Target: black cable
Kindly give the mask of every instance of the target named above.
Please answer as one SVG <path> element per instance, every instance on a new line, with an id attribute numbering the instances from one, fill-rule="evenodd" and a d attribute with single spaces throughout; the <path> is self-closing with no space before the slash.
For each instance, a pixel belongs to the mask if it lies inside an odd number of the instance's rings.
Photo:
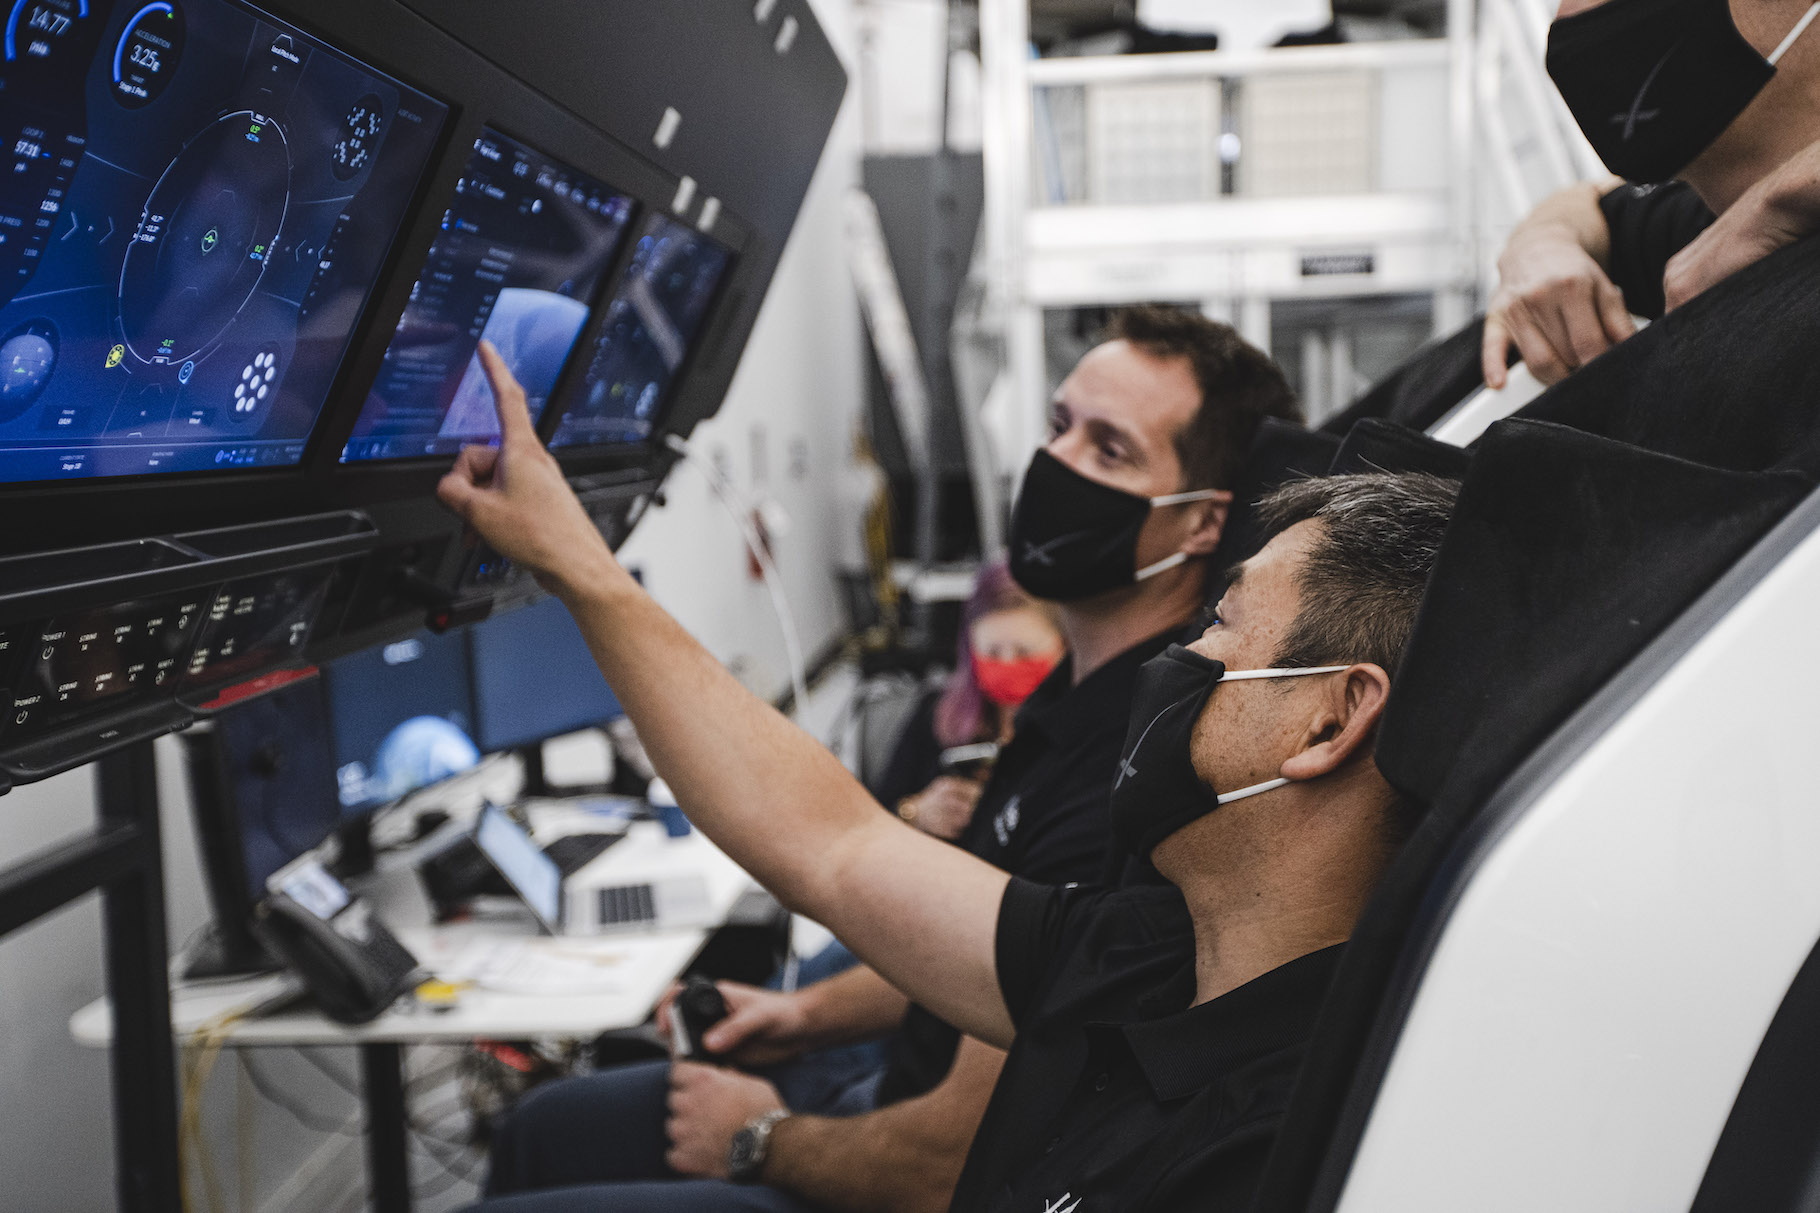
<path id="1" fill-rule="evenodd" d="M 344 1120 L 328 1121 L 296 1103 L 270 1086 L 254 1064 L 250 1049 L 237 1050 L 242 1067 L 254 1089 L 266 1100 L 286 1112 L 303 1126 L 317 1132 L 357 1137 L 364 1129 L 351 1126 Z"/>

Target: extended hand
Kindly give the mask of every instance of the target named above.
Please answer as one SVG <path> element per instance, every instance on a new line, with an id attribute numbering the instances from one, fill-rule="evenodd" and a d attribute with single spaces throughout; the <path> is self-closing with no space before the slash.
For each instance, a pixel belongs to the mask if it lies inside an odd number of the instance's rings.
<path id="1" fill-rule="evenodd" d="M 778 1092 L 770 1083 L 729 1069 L 689 1062 L 674 1062 L 672 1066 L 666 1130 L 671 1145 L 665 1159 L 674 1170 L 686 1176 L 726 1179 L 729 1147 L 735 1134 L 755 1117 L 785 1107 Z"/>
<path id="2" fill-rule="evenodd" d="M 1820 229 L 1820 143 L 1809 145 L 1749 189 L 1719 216 L 1715 223 L 1668 261 L 1663 282 L 1667 307 L 1672 311 L 1718 282 L 1776 250 Z"/>
<path id="3" fill-rule="evenodd" d="M 1544 383 L 1553 384 L 1636 331 L 1620 291 L 1569 228 L 1547 225 L 1516 231 L 1498 260 L 1500 281 L 1487 312 L 1481 355 L 1485 384 L 1497 390 L 1507 383 L 1507 353 L 1514 344 L 1532 373 Z"/>
<path id="4" fill-rule="evenodd" d="M 530 418 L 523 391 L 492 344 L 482 341 L 478 353 L 491 385 L 501 433 L 500 446 L 466 446 L 438 487 L 439 499 L 500 553 L 532 571 L 548 587 L 560 593 L 591 577 L 623 575 L 601 536 L 569 488 L 555 459 L 542 447 Z"/>
<path id="5" fill-rule="evenodd" d="M 982 790 L 980 782 L 945 774 L 934 780 L 922 792 L 908 799 L 899 813 L 917 827 L 934 836 L 949 840 L 957 839 L 970 823 Z"/>

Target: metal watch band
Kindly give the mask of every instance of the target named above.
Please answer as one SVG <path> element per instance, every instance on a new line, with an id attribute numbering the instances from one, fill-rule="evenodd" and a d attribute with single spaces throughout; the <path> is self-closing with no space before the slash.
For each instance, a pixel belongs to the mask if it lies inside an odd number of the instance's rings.
<path id="1" fill-rule="evenodd" d="M 730 1145 L 728 1163 L 729 1179 L 736 1183 L 755 1183 L 768 1157 L 769 1143 L 774 1127 L 790 1115 L 787 1109 L 775 1109 L 754 1118 L 735 1134 Z"/>

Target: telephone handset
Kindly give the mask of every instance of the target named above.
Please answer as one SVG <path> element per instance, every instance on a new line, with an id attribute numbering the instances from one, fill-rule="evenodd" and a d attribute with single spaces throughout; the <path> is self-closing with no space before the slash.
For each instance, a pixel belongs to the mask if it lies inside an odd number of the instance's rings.
<path id="1" fill-rule="evenodd" d="M 255 909 L 254 929 L 263 944 L 297 973 L 327 1016 L 344 1024 L 371 1022 L 414 985 L 420 969 L 417 960 L 372 913 L 370 907 L 347 890 L 315 860 L 305 858 L 281 868 L 267 883 L 268 895 Z"/>

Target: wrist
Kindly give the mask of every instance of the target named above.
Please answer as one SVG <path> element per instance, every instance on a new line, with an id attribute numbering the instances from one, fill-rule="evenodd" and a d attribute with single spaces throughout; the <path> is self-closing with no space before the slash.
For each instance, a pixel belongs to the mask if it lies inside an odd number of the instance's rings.
<path id="1" fill-rule="evenodd" d="M 729 1181 L 742 1184 L 756 1183 L 762 1179 L 773 1154 L 776 1129 L 791 1116 L 787 1109 L 777 1108 L 759 1115 L 746 1123 L 734 1136 L 729 1146 L 727 1163 Z"/>
<path id="2" fill-rule="evenodd" d="M 817 982 L 787 994 L 794 1016 L 793 1034 L 797 1042 L 805 1049 L 819 1047 L 827 1033 L 827 1002 L 823 983 Z"/>
<path id="3" fill-rule="evenodd" d="M 578 559 L 571 560 L 559 571 L 553 569 L 547 574 L 553 593 L 573 612 L 576 608 L 609 602 L 616 596 L 637 588 L 637 583 L 602 545 L 599 551 L 585 550 Z"/>

